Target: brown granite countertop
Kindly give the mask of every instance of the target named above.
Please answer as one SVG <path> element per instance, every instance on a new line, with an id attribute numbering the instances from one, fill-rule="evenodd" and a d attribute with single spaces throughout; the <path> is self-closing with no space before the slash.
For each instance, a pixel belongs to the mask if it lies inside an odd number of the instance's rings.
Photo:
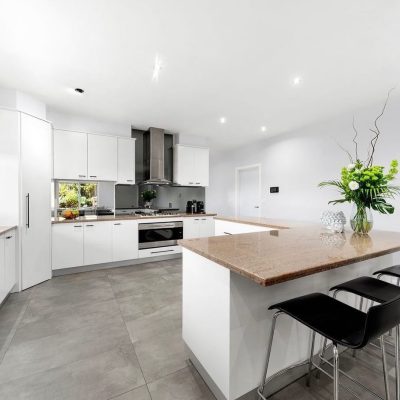
<path id="1" fill-rule="evenodd" d="M 214 216 L 218 215 L 213 213 L 197 214 L 191 214 L 182 213 L 174 215 L 162 215 L 152 216 L 122 215 L 116 216 L 112 215 L 108 216 L 91 216 L 79 217 L 75 219 L 66 219 L 62 217 L 52 217 L 52 224 L 65 223 L 88 222 L 112 221 L 119 220 L 144 220 L 148 219 L 171 218 L 197 218 L 209 216 Z"/>
<path id="2" fill-rule="evenodd" d="M 348 232 L 341 234 L 334 234 L 326 231 L 318 225 L 301 227 L 263 232 L 183 240 L 179 242 L 182 246 L 264 286 L 268 286 L 331 269 L 400 251 L 400 232 L 390 232 L 374 230 L 368 235 L 361 236 Z"/>
<path id="3" fill-rule="evenodd" d="M 0 234 L 2 234 L 14 229 L 18 227 L 16 226 L 0 226 Z"/>

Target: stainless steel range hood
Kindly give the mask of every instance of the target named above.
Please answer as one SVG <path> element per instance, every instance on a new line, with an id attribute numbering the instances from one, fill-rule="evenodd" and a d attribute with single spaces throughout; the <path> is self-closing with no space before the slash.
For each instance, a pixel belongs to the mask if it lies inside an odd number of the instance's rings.
<path id="1" fill-rule="evenodd" d="M 163 129 L 150 127 L 148 131 L 144 133 L 143 140 L 143 151 L 144 173 L 144 179 L 143 184 L 167 185 L 172 183 L 170 180 L 166 179 L 165 174 L 166 165 L 165 158 L 165 132 Z"/>

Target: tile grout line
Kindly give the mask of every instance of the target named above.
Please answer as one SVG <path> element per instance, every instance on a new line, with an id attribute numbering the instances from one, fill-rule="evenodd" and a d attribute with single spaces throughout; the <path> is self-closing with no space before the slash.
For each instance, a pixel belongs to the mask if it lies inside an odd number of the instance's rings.
<path id="1" fill-rule="evenodd" d="M 131 338 L 125 319 L 122 314 L 121 307 L 120 309 L 120 304 L 117 299 L 113 286 L 109 277 L 109 276 L 108 272 L 106 275 L 112 291 L 115 300 L 118 306 L 118 309 L 120 313 L 121 318 L 123 322 L 128 336 L 139 366 L 142 375 L 145 383 L 146 388 L 150 398 L 150 400 L 152 400 L 152 397 L 149 389 L 147 380 L 145 376 L 138 356 L 134 345 L 131 339 Z M 128 393 L 134 389 L 131 390 L 124 393 Z M 121 395 L 124 394 L 123 392 Z"/>
<path id="2" fill-rule="evenodd" d="M 32 293 L 30 293 L 26 302 L 19 314 L 18 317 L 13 325 L 13 326 L 4 343 L 0 350 L 0 364 L 2 363 L 5 356 L 15 335 L 16 331 L 18 328 L 26 312 L 31 301 L 31 299 Z"/>

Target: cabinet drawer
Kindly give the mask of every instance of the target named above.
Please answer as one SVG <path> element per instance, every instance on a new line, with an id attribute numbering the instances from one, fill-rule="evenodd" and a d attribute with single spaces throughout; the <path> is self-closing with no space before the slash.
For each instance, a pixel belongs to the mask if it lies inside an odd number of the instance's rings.
<path id="1" fill-rule="evenodd" d="M 174 246 L 162 247 L 150 249 L 143 249 L 138 251 L 139 254 L 139 258 L 143 258 L 160 256 L 164 255 L 177 254 L 182 252 L 181 246 L 177 245 L 179 246 Z"/>

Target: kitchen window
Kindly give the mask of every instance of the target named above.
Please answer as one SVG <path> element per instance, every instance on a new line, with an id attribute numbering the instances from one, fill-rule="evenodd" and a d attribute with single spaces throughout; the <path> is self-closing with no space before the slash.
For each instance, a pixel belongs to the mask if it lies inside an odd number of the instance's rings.
<path id="1" fill-rule="evenodd" d="M 89 209 L 96 208 L 98 203 L 98 183 L 67 182 L 58 182 L 58 186 L 57 190 L 58 196 L 58 207 L 60 211 L 67 208 L 80 209 Z"/>

